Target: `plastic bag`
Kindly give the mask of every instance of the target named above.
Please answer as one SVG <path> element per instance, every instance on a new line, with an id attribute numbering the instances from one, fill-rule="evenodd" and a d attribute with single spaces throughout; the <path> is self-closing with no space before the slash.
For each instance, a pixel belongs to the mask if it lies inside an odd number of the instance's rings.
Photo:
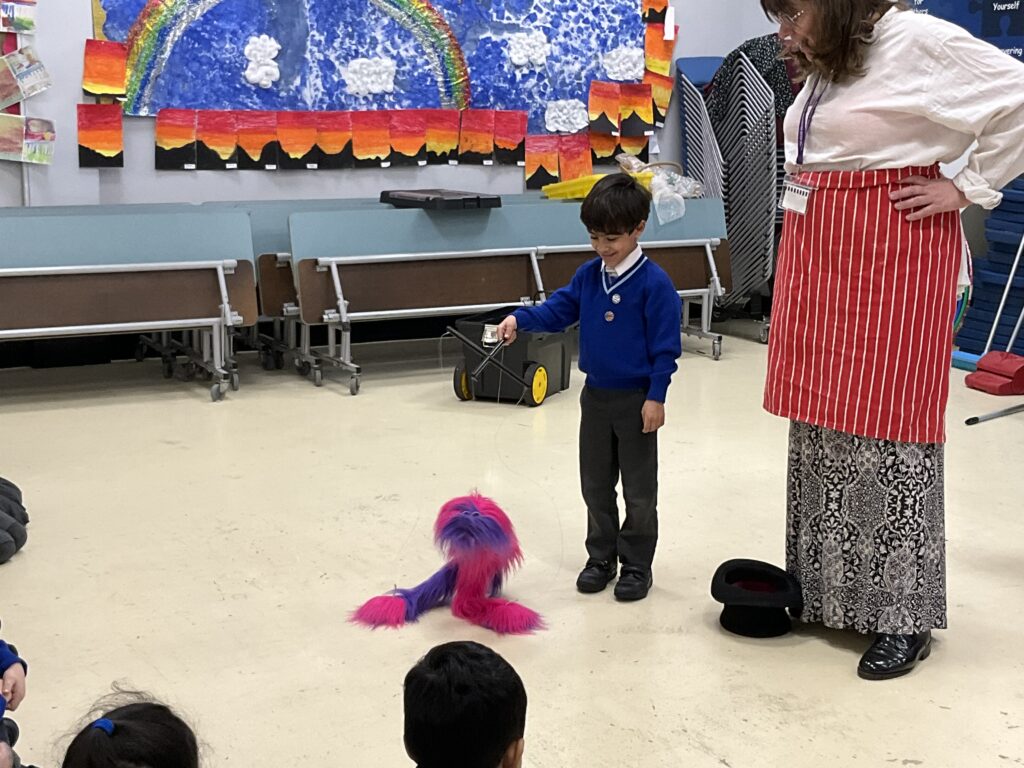
<path id="1" fill-rule="evenodd" d="M 683 175 L 681 167 L 674 163 L 660 163 L 644 164 L 637 157 L 623 153 L 616 157 L 616 161 L 624 171 L 631 173 L 649 172 L 653 173 L 649 187 L 652 194 L 655 210 L 659 223 L 663 225 L 684 217 L 686 208 L 685 197 L 698 197 L 703 195 L 703 186 L 697 181 Z"/>

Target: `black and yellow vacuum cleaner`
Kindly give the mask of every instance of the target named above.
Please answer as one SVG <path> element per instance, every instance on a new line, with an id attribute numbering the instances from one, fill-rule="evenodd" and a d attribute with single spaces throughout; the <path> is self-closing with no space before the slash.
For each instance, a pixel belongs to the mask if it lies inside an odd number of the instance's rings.
<path id="1" fill-rule="evenodd" d="M 456 396 L 459 400 L 489 399 L 538 406 L 550 395 L 568 388 L 571 368 L 570 334 L 566 332 L 546 334 L 520 332 L 513 344 L 505 346 L 497 338 L 495 326 L 512 311 L 508 309 L 501 312 L 472 317 L 457 321 L 456 327 L 447 326 L 447 330 L 463 344 L 464 358 L 454 369 L 453 385 Z"/>

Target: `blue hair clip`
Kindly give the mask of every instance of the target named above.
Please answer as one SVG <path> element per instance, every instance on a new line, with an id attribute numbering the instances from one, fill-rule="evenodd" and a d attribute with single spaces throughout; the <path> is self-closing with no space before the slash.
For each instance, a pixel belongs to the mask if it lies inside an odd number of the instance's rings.
<path id="1" fill-rule="evenodd" d="M 104 731 L 108 736 L 112 736 L 114 731 L 114 725 L 112 721 L 106 718 L 101 718 L 94 721 L 91 725 L 92 728 Z"/>

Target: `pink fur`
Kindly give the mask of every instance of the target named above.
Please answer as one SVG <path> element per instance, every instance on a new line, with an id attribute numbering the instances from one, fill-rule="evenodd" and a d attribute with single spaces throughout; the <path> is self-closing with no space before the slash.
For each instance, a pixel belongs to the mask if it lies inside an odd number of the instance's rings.
<path id="1" fill-rule="evenodd" d="M 494 501 L 475 493 L 450 500 L 440 510 L 434 527 L 435 541 L 448 560 L 445 568 L 419 586 L 408 590 L 398 590 L 392 595 L 373 598 L 353 613 L 353 621 L 373 626 L 397 627 L 416 619 L 421 611 L 450 602 L 453 615 L 502 634 L 525 634 L 544 628 L 542 617 L 530 609 L 517 603 L 495 596 L 495 584 L 507 577 L 521 564 L 523 556 L 512 522 Z"/>
<path id="2" fill-rule="evenodd" d="M 382 626 L 389 628 L 397 628 L 405 624 L 406 618 L 406 603 L 401 597 L 392 595 L 373 597 L 353 612 L 351 618 L 353 622 L 362 624 L 376 628 Z"/>

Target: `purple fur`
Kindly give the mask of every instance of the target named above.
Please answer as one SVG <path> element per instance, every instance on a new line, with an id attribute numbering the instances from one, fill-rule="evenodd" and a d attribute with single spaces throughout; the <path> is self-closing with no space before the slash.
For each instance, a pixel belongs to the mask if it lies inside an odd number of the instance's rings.
<path id="1" fill-rule="evenodd" d="M 455 556 L 462 554 L 478 552 L 481 548 L 500 552 L 511 548 L 508 536 L 497 521 L 492 518 L 481 515 L 474 510 L 466 509 L 459 514 L 453 517 L 444 525 L 437 538 L 437 542 L 441 549 Z"/>
<path id="2" fill-rule="evenodd" d="M 453 564 L 449 564 L 439 570 L 425 581 L 415 587 L 407 589 L 399 588 L 395 590 L 394 594 L 403 598 L 406 604 L 406 621 L 415 621 L 421 615 L 428 610 L 450 602 L 455 586 L 458 567 Z"/>

